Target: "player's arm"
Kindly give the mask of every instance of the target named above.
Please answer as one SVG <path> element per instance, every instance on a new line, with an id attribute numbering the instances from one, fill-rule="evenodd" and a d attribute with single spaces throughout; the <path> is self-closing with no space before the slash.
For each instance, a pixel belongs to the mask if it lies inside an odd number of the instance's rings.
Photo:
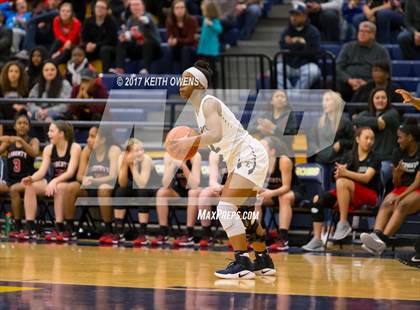
<path id="1" fill-rule="evenodd" d="M 185 163 L 182 164 L 183 169 L 184 175 L 185 175 L 187 179 L 188 185 L 190 188 L 194 189 L 198 188 L 200 184 L 201 166 L 201 157 L 200 153 L 196 153 L 192 159 L 191 160 L 192 163 L 191 172 L 188 168 Z M 186 170 L 188 170 L 187 174 L 186 175 Z"/>
<path id="2" fill-rule="evenodd" d="M 133 179 L 136 185 L 141 189 L 146 187 L 149 181 L 153 165 L 152 159 L 146 154 L 144 154 L 144 158 L 141 162 L 137 161 L 134 161 L 132 171 Z M 139 174 L 139 171 L 138 166 L 141 165 L 141 171 Z"/>
<path id="3" fill-rule="evenodd" d="M 10 144 L 10 139 L 9 141 L 10 137 L 8 136 L 0 136 L 0 154 L 1 154 L 6 151 Z"/>
<path id="4" fill-rule="evenodd" d="M 162 179 L 162 183 L 163 187 L 168 188 L 172 182 L 172 181 L 174 177 L 176 166 L 173 159 L 167 154 L 165 154 L 164 159 L 164 170 Z"/>
<path id="5" fill-rule="evenodd" d="M 46 146 L 43 152 L 42 160 L 40 168 L 31 176 L 27 177 L 22 180 L 26 184 L 25 179 L 29 178 L 30 179 L 29 183 L 33 182 L 38 181 L 44 178 L 47 172 L 51 162 L 52 145 L 50 144 L 51 145 Z"/>
<path id="6" fill-rule="evenodd" d="M 204 102 L 203 111 L 206 121 L 206 126 L 208 130 L 201 134 L 198 142 L 200 147 L 206 147 L 212 144 L 219 142 L 222 138 L 223 133 L 222 128 L 222 116 L 220 103 L 213 99 L 209 99 Z"/>
<path id="7" fill-rule="evenodd" d="M 23 139 L 19 137 L 17 139 L 22 145 L 22 147 L 24 150 L 30 157 L 35 158 L 39 153 L 39 146 L 40 144 L 38 139 L 36 138 L 32 138 L 30 142 L 28 143 Z"/>
<path id="8" fill-rule="evenodd" d="M 279 166 L 281 172 L 282 180 L 282 186 L 275 190 L 273 190 L 273 196 L 279 196 L 283 195 L 287 193 L 291 190 L 292 178 L 292 173 L 293 165 L 292 160 L 284 156 L 280 157 Z"/>
<path id="9" fill-rule="evenodd" d="M 215 152 L 211 151 L 209 155 L 209 186 L 212 187 L 220 185 L 218 182 L 219 174 L 219 154 L 218 156 Z"/>
<path id="10" fill-rule="evenodd" d="M 119 167 L 118 179 L 118 183 L 120 187 L 127 187 L 128 183 L 128 169 L 129 169 L 128 165 L 124 159 L 126 154 L 126 151 L 122 153 L 121 154 L 119 157 L 118 167 Z"/>
<path id="11" fill-rule="evenodd" d="M 85 175 L 89 157 L 91 152 L 90 151 L 88 147 L 87 146 L 82 150 L 80 158 L 80 162 L 76 178 L 77 181 L 81 183 L 83 182 L 83 179 Z"/>
<path id="12" fill-rule="evenodd" d="M 420 98 L 413 97 L 411 93 L 403 89 L 397 89 L 395 92 L 399 94 L 403 97 L 404 101 L 404 103 L 411 103 L 416 109 L 420 110 Z"/>

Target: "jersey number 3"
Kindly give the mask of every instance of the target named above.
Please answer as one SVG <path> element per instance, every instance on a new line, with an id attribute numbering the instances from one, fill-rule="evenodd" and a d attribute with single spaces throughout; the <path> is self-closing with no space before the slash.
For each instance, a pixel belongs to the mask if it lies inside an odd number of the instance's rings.
<path id="1" fill-rule="evenodd" d="M 20 159 L 14 159 L 13 162 L 13 172 L 15 173 L 19 173 L 21 170 L 21 163 Z"/>

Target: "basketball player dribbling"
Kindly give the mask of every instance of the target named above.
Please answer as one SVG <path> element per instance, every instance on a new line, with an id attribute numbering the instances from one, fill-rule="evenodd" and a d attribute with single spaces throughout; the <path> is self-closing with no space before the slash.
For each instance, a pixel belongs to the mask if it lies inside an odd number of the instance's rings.
<path id="1" fill-rule="evenodd" d="M 183 72 L 180 90 L 180 96 L 192 103 L 201 135 L 169 141 L 174 149 L 181 151 L 189 148 L 193 145 L 203 147 L 208 147 L 213 151 L 222 156 L 227 165 L 228 171 L 228 177 L 222 191 L 220 200 L 217 206 L 217 211 L 219 220 L 228 237 L 235 252 L 235 260 L 224 269 L 215 272 L 215 276 L 226 279 L 253 279 L 257 275 L 267 276 L 276 274 L 273 262 L 267 251 L 265 244 L 265 233 L 257 220 L 243 220 L 238 214 L 239 207 L 241 212 L 253 210 L 254 201 L 248 202 L 257 196 L 257 190 L 263 186 L 268 171 L 268 156 L 263 146 L 247 132 L 233 114 L 222 101 L 212 95 L 206 95 L 206 91 L 212 78 L 212 71 L 206 61 L 197 61 L 194 66 Z M 247 236 L 255 252 L 255 261 L 251 262 L 247 249 Z"/>

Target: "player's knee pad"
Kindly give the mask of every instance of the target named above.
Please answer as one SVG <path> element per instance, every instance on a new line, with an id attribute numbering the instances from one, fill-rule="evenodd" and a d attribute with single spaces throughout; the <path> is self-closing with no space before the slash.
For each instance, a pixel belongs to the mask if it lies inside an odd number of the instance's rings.
<path id="1" fill-rule="evenodd" d="M 331 193 L 327 192 L 322 194 L 321 194 L 317 202 L 313 203 L 311 207 L 311 211 L 312 217 L 313 222 L 323 222 L 324 220 L 324 209 L 327 208 L 332 208 L 336 202 L 336 197 L 334 197 Z"/>
<path id="2" fill-rule="evenodd" d="M 220 222 L 227 235 L 229 238 L 238 235 L 245 234 L 245 227 L 243 223 L 237 213 L 237 207 L 233 204 L 224 201 L 220 201 L 217 207 L 217 214 Z"/>

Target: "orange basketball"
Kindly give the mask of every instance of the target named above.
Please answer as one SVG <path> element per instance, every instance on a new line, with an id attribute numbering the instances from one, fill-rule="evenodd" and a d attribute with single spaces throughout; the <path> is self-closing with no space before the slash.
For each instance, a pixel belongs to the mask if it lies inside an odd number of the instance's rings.
<path id="1" fill-rule="evenodd" d="M 192 158 L 196 154 L 198 150 L 198 146 L 191 146 L 184 149 L 173 148 L 169 142 L 170 141 L 175 140 L 186 137 L 197 136 L 197 132 L 193 129 L 189 127 L 185 126 L 178 126 L 170 130 L 166 137 L 165 144 L 166 150 L 170 156 L 178 160 L 187 160 Z"/>

